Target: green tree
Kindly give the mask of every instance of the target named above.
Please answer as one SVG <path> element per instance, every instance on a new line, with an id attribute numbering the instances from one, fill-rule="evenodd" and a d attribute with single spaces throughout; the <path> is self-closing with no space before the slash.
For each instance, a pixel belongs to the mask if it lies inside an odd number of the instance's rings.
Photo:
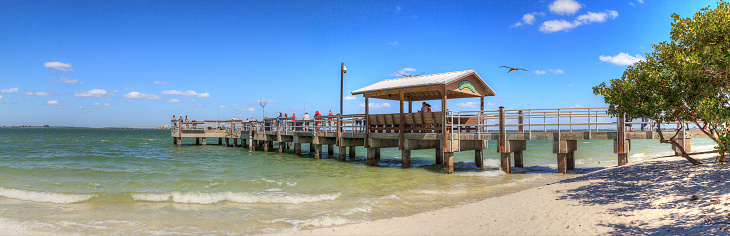
<path id="1" fill-rule="evenodd" d="M 612 79 L 609 86 L 604 82 L 593 88 L 594 94 L 604 96 L 604 100 L 609 106 L 609 114 L 618 116 L 625 115 L 632 118 L 645 117 L 655 120 L 655 127 L 660 135 L 660 143 L 670 143 L 679 150 L 682 156 L 694 164 L 702 164 L 689 156 L 675 140 L 680 131 L 675 132 L 673 136 L 667 139 L 661 132 L 661 125 L 668 122 L 687 121 L 702 127 L 707 123 L 707 128 L 700 128 L 704 133 L 716 142 L 719 153 L 718 161 L 723 161 L 730 150 L 730 131 L 728 125 L 730 118 L 730 82 L 728 78 L 730 59 L 730 4 L 719 0 L 715 9 L 708 7 L 702 9 L 691 18 L 682 18 L 675 14 L 671 14 L 672 20 L 671 41 L 653 45 L 654 52 L 647 54 L 646 59 L 628 67 L 620 79 Z"/>

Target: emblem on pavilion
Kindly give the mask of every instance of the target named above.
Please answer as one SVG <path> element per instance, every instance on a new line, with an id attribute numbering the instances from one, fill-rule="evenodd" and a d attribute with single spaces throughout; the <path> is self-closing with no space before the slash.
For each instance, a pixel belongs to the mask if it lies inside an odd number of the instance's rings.
<path id="1" fill-rule="evenodd" d="M 459 83 L 458 89 L 461 90 L 467 88 L 473 92 L 471 93 L 476 93 L 476 89 L 473 84 L 469 81 L 468 80 L 464 80 Z"/>

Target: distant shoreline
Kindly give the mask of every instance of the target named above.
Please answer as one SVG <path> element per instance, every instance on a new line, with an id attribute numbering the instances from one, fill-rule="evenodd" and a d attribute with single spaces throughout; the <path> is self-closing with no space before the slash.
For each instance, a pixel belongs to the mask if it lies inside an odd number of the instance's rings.
<path id="1" fill-rule="evenodd" d="M 153 127 L 84 127 L 64 126 L 0 126 L 0 128 L 24 128 L 41 129 L 45 128 L 50 129 L 65 129 L 70 128 L 89 129 L 171 129 L 168 127 L 163 128 Z"/>

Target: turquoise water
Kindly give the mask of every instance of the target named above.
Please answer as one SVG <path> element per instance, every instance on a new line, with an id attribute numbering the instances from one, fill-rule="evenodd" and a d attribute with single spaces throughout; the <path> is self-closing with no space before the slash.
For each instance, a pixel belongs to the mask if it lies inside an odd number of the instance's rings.
<path id="1" fill-rule="evenodd" d="M 0 129 L 0 227 L 67 233 L 98 234 L 248 234 L 271 233 L 368 221 L 397 216 L 403 216 L 497 196 L 616 165 L 616 156 L 612 152 L 612 140 L 579 140 L 576 154 L 576 171 L 566 175 L 556 174 L 556 159 L 550 141 L 528 141 L 524 157 L 525 168 L 516 168 L 517 174 L 507 175 L 498 170 L 498 155 L 493 141 L 485 152 L 484 169 L 475 168 L 473 151 L 455 154 L 455 174 L 442 174 L 441 167 L 434 164 L 434 150 L 412 151 L 412 168 L 401 169 L 398 148 L 382 149 L 379 167 L 365 166 L 365 149 L 359 148 L 355 159 L 340 163 L 336 157 L 315 160 L 309 155 L 297 156 L 292 153 L 249 152 L 247 148 L 216 146 L 174 146 L 167 130 L 59 129 Z M 629 162 L 673 154 L 669 145 L 661 145 L 655 140 L 633 140 Z M 693 151 L 712 149 L 710 139 L 693 139 Z M 194 143 L 194 139 L 184 139 L 183 143 Z M 305 144 L 302 149 L 306 152 L 310 148 Z"/>

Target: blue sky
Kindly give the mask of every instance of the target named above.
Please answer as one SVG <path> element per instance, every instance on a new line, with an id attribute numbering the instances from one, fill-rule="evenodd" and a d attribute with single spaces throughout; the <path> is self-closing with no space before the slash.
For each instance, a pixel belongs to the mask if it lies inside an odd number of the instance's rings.
<path id="1" fill-rule="evenodd" d="M 258 100 L 269 99 L 265 112 L 271 117 L 282 111 L 301 117 L 304 112 L 339 110 L 339 65 L 343 61 L 348 69 L 344 84 L 345 94 L 381 80 L 397 78 L 396 72 L 429 74 L 474 69 L 498 95 L 486 98 L 488 111 L 504 106 L 508 109 L 605 106 L 602 98 L 593 95 L 591 88 L 601 82 L 620 77 L 627 65 L 641 59 L 655 43 L 669 40 L 672 12 L 686 18 L 708 5 L 715 6 L 714 1 L 607 0 L 603 1 L 568 0 L 536 1 L 66 1 L 23 1 L 0 1 L 0 125 L 149 126 L 168 124 L 172 115 L 186 115 L 196 120 L 238 118 L 263 115 Z M 398 102 L 373 99 L 371 106 L 374 113 L 398 112 Z M 363 113 L 365 103 L 361 95 L 347 98 L 344 104 L 345 113 Z M 479 99 L 449 100 L 449 110 L 474 110 Z M 507 74 L 502 65 L 529 69 Z"/>

